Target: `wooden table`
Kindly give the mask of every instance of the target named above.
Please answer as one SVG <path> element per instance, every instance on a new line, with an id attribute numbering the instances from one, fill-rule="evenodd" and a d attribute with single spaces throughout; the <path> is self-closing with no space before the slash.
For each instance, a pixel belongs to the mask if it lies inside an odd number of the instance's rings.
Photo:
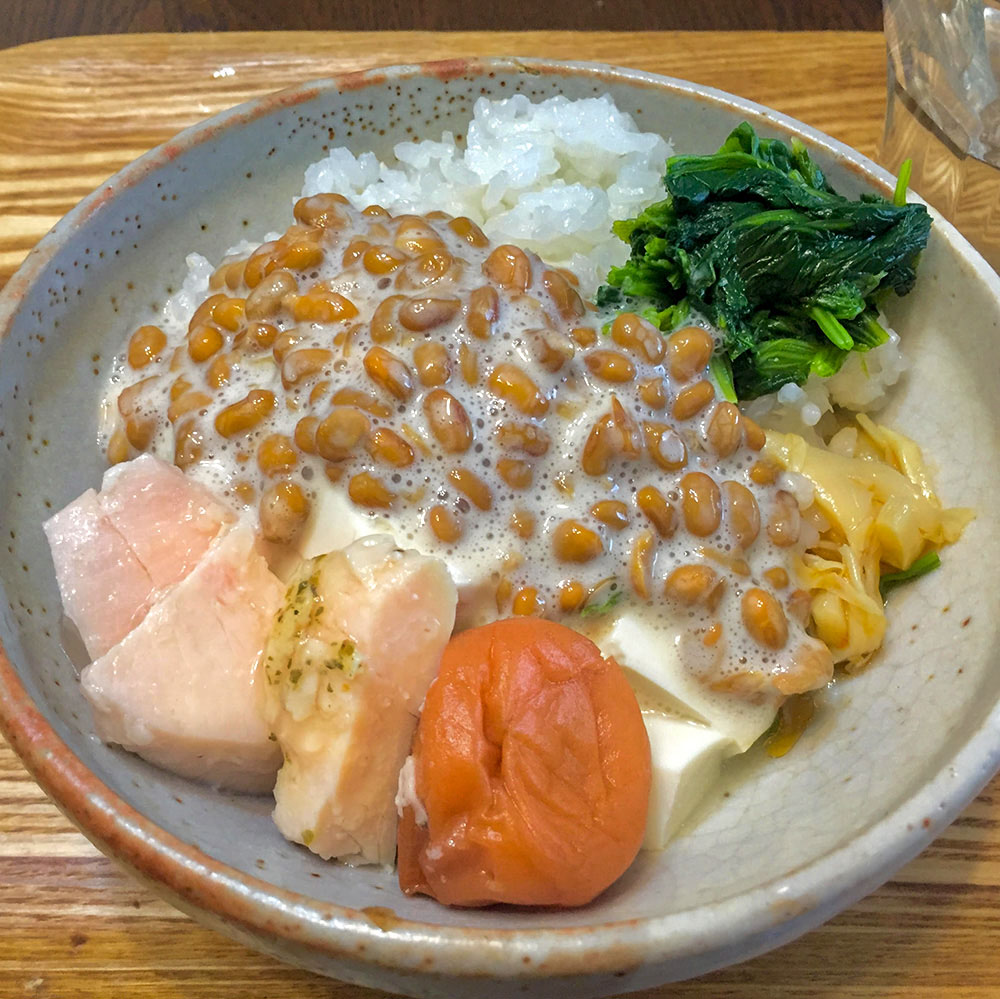
<path id="1" fill-rule="evenodd" d="M 619 3 L 603 0 L 506 0 L 502 3 L 471 3 L 466 0 L 356 0 L 350 3 L 331 3 L 326 0 L 297 0 L 293 3 L 241 3 L 230 0 L 71 0 L 3 0 L 4 27 L 0 34 L 0 48 L 50 38 L 98 33 L 269 30 L 403 31 L 408 30 L 613 30 L 718 30 L 853 30 L 882 31 L 882 0 L 700 0 L 696 4 L 664 0 Z"/>
<path id="2" fill-rule="evenodd" d="M 78 200 L 121 166 L 189 123 L 252 95 L 349 68 L 466 54 L 512 54 L 591 59 L 662 72 L 731 90 L 794 115 L 868 153 L 874 152 L 884 108 L 884 53 L 879 34 L 828 33 L 471 34 L 343 34 L 139 35 L 44 42 L 0 52 L 0 286 L 39 237 Z M 340 999 L 375 999 L 373 991 L 327 981 L 282 965 L 201 928 L 131 881 L 98 853 L 53 807 L 0 741 L 0 996 L 102 999 L 113 996 L 212 999 L 336 997 Z M 777 952 L 687 983 L 641 993 L 648 998 L 767 999 L 785 997 L 984 999 L 1000 994 L 1000 782 L 998 777 L 939 840 L 877 892 L 820 929 Z"/>

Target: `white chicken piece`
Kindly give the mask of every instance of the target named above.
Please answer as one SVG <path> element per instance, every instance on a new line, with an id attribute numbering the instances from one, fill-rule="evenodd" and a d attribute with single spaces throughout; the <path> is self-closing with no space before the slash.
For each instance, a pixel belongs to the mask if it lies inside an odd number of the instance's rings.
<path id="1" fill-rule="evenodd" d="M 390 536 L 380 535 L 360 539 L 347 548 L 305 562 L 293 578 L 264 653 L 264 715 L 286 758 L 276 780 L 274 819 L 283 835 L 327 859 L 335 857 L 351 863 L 393 863 L 397 818 L 395 803 L 399 771 L 408 753 L 422 700 L 438 669 L 441 655 L 454 627 L 457 598 L 455 585 L 441 560 L 398 549 Z"/>
<path id="2" fill-rule="evenodd" d="M 259 713 L 258 660 L 282 597 L 282 586 L 257 551 L 253 532 L 243 525 L 222 534 L 185 578 L 162 594 L 139 625 L 81 673 L 82 690 L 93 710 L 98 733 L 105 742 L 115 743 L 172 772 L 236 790 L 264 792 L 271 788 L 281 757 Z"/>
<path id="3" fill-rule="evenodd" d="M 205 488 L 189 479 L 177 468 L 146 454 L 107 470 L 99 494 L 89 489 L 42 525 L 48 539 L 65 612 L 78 628 L 91 659 L 103 656 L 141 622 L 161 594 L 187 576 L 217 538 L 235 519 L 231 511 Z"/>

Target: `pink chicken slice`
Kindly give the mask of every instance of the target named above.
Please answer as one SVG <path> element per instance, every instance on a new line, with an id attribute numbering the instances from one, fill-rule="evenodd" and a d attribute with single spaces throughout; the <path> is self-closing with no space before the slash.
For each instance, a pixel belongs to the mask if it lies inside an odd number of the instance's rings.
<path id="1" fill-rule="evenodd" d="M 143 619 L 160 591 L 186 577 L 224 527 L 233 521 L 235 516 L 203 487 L 186 478 L 180 470 L 146 454 L 107 471 L 99 495 L 89 490 L 43 524 L 52 554 L 64 610 L 77 627 L 91 658 L 98 658 L 118 643 Z"/>
<path id="2" fill-rule="evenodd" d="M 163 589 L 185 577 L 197 563 L 224 526 L 233 522 L 235 517 L 231 510 L 221 504 L 209 490 L 186 476 L 176 467 L 149 455 L 142 455 L 131 461 L 113 467 L 105 474 L 99 499 L 103 510 L 113 526 L 125 539 L 140 562 L 146 569 L 155 588 Z"/>
<path id="3" fill-rule="evenodd" d="M 285 590 L 256 549 L 253 532 L 240 525 L 223 534 L 187 576 L 159 598 L 139 625 L 118 644 L 82 671 L 82 688 L 93 708 L 99 736 L 175 773 L 242 791 L 269 791 L 282 757 L 261 716 L 256 665 Z"/>
<path id="4" fill-rule="evenodd" d="M 120 533 L 116 531 L 102 510 L 96 492 L 88 490 L 43 524 L 51 551 L 64 612 L 76 626 L 91 658 L 101 655 L 128 634 L 149 609 L 153 587 L 149 574 Z"/>
<path id="5" fill-rule="evenodd" d="M 419 709 L 454 626 L 457 591 L 443 563 L 413 551 L 400 551 L 389 536 L 374 536 L 358 540 L 347 548 L 306 562 L 294 578 L 265 651 L 265 716 L 286 757 L 276 783 L 274 818 L 282 834 L 325 858 L 337 857 L 352 863 L 390 863 L 394 860 L 397 819 L 395 801 L 400 769 L 409 751 Z"/>

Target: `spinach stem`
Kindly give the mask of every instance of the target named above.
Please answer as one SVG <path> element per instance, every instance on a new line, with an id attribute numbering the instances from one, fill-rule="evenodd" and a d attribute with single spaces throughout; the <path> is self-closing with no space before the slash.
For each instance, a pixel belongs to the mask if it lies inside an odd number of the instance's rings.
<path id="1" fill-rule="evenodd" d="M 854 340 L 849 332 L 831 312 L 818 306 L 813 306 L 808 311 L 823 333 L 833 344 L 843 350 L 851 350 L 854 346 Z"/>
<path id="2" fill-rule="evenodd" d="M 899 207 L 905 206 L 906 202 L 906 192 L 909 185 L 912 169 L 912 159 L 908 158 L 901 164 L 893 197 L 893 204 Z"/>
<path id="3" fill-rule="evenodd" d="M 882 575 L 879 584 L 880 594 L 884 602 L 889 592 L 901 584 L 914 580 L 940 567 L 941 563 L 938 553 L 934 550 L 930 550 L 915 560 L 908 569 Z"/>

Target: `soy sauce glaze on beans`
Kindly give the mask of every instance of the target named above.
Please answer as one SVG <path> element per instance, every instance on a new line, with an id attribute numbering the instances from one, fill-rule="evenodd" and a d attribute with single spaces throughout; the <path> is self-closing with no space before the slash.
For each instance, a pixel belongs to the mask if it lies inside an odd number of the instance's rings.
<path id="1" fill-rule="evenodd" d="M 410 215 L 394 218 L 376 205 L 359 213 L 337 195 L 316 195 L 295 205 L 296 221 L 281 238 L 221 263 L 204 300 L 183 330 L 143 325 L 126 344 L 109 397 L 119 415 L 106 440 L 111 461 L 148 449 L 166 456 L 255 516 L 267 540 L 294 546 L 324 490 L 336 489 L 365 532 L 390 531 L 399 542 L 445 558 L 456 573 L 480 583 L 467 625 L 510 614 L 570 615 L 613 592 L 625 593 L 620 606 L 671 622 L 705 645 L 701 679 L 752 694 L 815 653 L 786 584 L 805 539 L 794 498 L 758 453 L 765 440 L 762 430 L 717 394 L 707 369 L 714 343 L 711 332 L 695 325 L 665 336 L 634 313 L 606 317 L 581 300 L 571 277 L 516 246 L 492 244 L 470 220 Z"/>

